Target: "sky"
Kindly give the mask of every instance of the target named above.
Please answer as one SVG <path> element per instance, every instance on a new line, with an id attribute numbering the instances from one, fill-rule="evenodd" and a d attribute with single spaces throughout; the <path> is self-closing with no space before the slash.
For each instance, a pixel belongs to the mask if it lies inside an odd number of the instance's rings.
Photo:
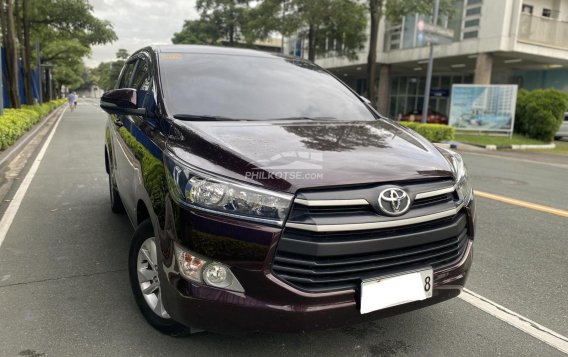
<path id="1" fill-rule="evenodd" d="M 116 52 L 121 48 L 125 48 L 130 54 L 137 50 L 150 44 L 169 44 L 174 33 L 180 31 L 185 19 L 197 19 L 198 15 L 195 9 L 195 0 L 88 0 L 94 9 L 94 13 L 97 18 L 108 20 L 111 22 L 118 37 L 118 41 L 102 46 L 93 46 L 91 58 L 85 58 L 85 64 L 89 67 L 96 67 L 99 63 L 114 60 Z"/>

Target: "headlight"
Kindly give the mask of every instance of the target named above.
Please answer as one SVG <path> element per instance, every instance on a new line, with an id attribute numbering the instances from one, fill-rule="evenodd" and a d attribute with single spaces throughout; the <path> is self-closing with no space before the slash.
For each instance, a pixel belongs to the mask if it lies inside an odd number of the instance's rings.
<path id="1" fill-rule="evenodd" d="M 449 158 L 452 164 L 456 185 L 456 189 L 460 197 L 464 202 L 468 201 L 472 192 L 472 187 L 471 187 L 466 167 L 462 157 L 457 153 L 446 150 L 449 154 Z"/>
<path id="2" fill-rule="evenodd" d="M 191 168 L 168 155 L 164 155 L 164 163 L 166 167 L 168 184 L 171 195 L 181 203 L 199 208 L 237 217 L 281 225 L 288 213 L 291 203 L 292 195 L 275 192 L 252 186 L 231 181 L 227 179 L 216 177 L 208 173 L 200 172 L 196 168 Z"/>

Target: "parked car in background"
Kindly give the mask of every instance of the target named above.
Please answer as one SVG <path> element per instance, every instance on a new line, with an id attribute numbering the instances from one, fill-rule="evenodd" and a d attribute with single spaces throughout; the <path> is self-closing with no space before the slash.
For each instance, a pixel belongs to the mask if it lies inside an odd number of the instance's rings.
<path id="1" fill-rule="evenodd" d="M 435 146 L 416 133 L 380 115 L 346 85 L 315 64 L 302 59 L 242 49 L 202 46 L 162 46 L 142 49 L 127 59 L 116 88 L 102 95 L 100 106 L 110 114 L 106 125 L 105 156 L 112 212 L 125 211 L 135 229 L 129 255 L 129 277 L 135 300 L 147 321 L 161 332 L 172 335 L 186 334 L 192 328 L 214 331 L 299 331 L 352 324 L 422 308 L 458 296 L 464 285 L 472 263 L 475 217 L 475 199 L 461 155 Z"/>
<path id="2" fill-rule="evenodd" d="M 558 131 L 555 135 L 555 139 L 568 138 L 568 113 L 567 111 L 564 115 L 564 119 Z"/>
<path id="3" fill-rule="evenodd" d="M 427 119 L 427 123 L 434 124 L 443 124 L 448 125 L 448 117 L 445 115 L 436 111 L 430 110 L 429 109 Z M 422 116 L 422 111 L 414 110 L 401 116 L 400 121 L 415 122 L 421 122 Z"/>

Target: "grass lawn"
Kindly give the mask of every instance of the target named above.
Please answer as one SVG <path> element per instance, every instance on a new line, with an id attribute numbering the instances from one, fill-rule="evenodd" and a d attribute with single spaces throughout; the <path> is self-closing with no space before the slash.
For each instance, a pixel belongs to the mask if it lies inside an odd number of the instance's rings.
<path id="1" fill-rule="evenodd" d="M 468 144 L 481 145 L 516 145 L 537 144 L 535 145 L 549 144 L 538 140 L 531 139 L 521 135 L 516 134 L 515 133 L 511 139 L 507 136 L 495 136 L 491 135 L 456 132 L 454 140 L 460 142 Z"/>

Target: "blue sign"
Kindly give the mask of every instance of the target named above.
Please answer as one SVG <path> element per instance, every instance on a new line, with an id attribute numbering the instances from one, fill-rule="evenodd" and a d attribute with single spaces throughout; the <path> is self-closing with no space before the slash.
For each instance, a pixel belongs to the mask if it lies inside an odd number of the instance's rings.
<path id="1" fill-rule="evenodd" d="M 441 97 L 445 98 L 449 97 L 449 90 L 447 89 L 431 89 L 430 92 L 430 97 Z"/>

